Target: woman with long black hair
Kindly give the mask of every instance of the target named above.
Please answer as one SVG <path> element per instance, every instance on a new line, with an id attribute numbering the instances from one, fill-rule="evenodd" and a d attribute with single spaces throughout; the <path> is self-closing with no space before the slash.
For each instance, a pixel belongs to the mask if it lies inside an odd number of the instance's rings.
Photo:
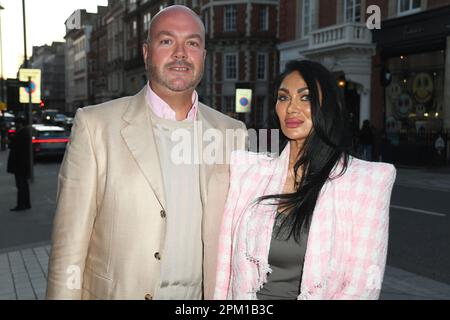
<path id="1" fill-rule="evenodd" d="M 222 224 L 219 244 L 215 299 L 378 299 L 386 262 L 390 197 L 395 177 L 395 169 L 392 165 L 362 161 L 351 156 L 352 142 L 345 106 L 334 76 L 324 67 L 318 63 L 309 61 L 290 61 L 277 82 L 277 101 L 275 110 L 286 145 L 280 156 L 276 157 L 236 150 L 232 155 L 230 169 L 230 187 Z"/>

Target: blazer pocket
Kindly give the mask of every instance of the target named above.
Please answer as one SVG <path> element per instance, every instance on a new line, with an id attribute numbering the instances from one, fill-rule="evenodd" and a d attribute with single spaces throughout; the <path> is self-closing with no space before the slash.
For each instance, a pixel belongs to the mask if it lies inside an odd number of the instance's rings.
<path id="1" fill-rule="evenodd" d="M 83 289 L 89 292 L 91 297 L 92 295 L 96 299 L 109 299 L 112 290 L 113 280 L 105 277 L 98 274 L 94 271 L 88 268 L 85 268 L 83 280 Z"/>

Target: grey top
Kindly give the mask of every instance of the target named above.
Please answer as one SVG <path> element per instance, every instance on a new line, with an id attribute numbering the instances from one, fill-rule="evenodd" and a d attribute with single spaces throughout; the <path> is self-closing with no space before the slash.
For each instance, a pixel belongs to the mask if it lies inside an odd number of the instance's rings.
<path id="1" fill-rule="evenodd" d="M 307 230 L 302 228 L 300 243 L 295 242 L 293 235 L 287 241 L 286 239 L 289 231 L 289 227 L 286 223 L 281 229 L 281 223 L 287 216 L 277 213 L 274 225 L 268 260 L 268 262 L 273 272 L 268 275 L 268 280 L 257 294 L 258 300 L 296 300 L 300 292 L 300 286 L 307 241 Z"/>

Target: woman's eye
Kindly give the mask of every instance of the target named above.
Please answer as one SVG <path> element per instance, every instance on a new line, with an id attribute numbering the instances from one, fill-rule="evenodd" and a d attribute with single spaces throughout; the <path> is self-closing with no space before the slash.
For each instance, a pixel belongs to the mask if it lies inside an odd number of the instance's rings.
<path id="1" fill-rule="evenodd" d="M 288 97 L 283 95 L 279 95 L 277 98 L 278 101 L 287 101 L 288 99 Z"/>
<path id="2" fill-rule="evenodd" d="M 310 101 L 310 96 L 309 95 L 305 95 L 301 97 L 300 100 L 303 101 Z"/>

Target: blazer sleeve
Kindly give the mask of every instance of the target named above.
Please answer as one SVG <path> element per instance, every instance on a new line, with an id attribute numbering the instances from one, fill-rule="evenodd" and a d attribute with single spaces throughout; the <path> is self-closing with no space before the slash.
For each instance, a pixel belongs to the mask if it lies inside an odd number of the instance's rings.
<path id="1" fill-rule="evenodd" d="M 354 300 L 359 299 L 366 300 L 379 298 L 385 269 L 388 243 L 389 211 L 391 194 L 396 175 L 395 169 L 392 165 L 384 164 L 380 164 L 380 166 L 363 175 L 355 189 L 359 189 L 358 194 L 351 200 L 359 202 L 357 208 L 356 212 L 352 212 L 353 218 L 351 244 L 351 255 L 348 260 L 342 290 L 338 291 L 334 299 Z"/>
<path id="2" fill-rule="evenodd" d="M 97 208 L 96 203 L 96 187 L 97 165 L 90 133 L 86 119 L 86 112 L 79 108 L 75 117 L 71 136 L 58 177 L 57 205 L 53 228 L 51 253 L 49 263 L 47 294 L 47 299 L 81 299 L 81 290 L 86 259 L 88 250 L 88 246 L 92 231 Z"/>

